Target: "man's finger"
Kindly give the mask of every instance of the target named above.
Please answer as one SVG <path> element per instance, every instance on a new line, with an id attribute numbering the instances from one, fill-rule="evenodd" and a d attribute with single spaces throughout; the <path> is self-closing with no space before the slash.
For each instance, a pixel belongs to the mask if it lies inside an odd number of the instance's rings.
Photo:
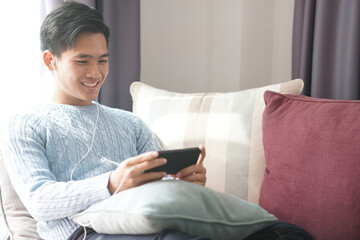
<path id="1" fill-rule="evenodd" d="M 200 145 L 199 148 L 201 152 L 198 159 L 197 164 L 202 164 L 203 161 L 206 155 L 206 151 L 204 146 L 202 145 Z"/>
<path id="2" fill-rule="evenodd" d="M 146 161 L 154 159 L 158 157 L 158 152 L 156 151 L 152 151 L 148 152 L 141 154 L 137 156 L 132 157 L 126 160 L 128 165 L 135 165 L 143 162 Z"/>
<path id="3" fill-rule="evenodd" d="M 206 168 L 204 168 L 202 164 L 195 164 L 183 169 L 176 174 L 176 177 L 181 178 L 181 179 L 194 174 L 205 174 L 206 172 Z"/>
<path id="4" fill-rule="evenodd" d="M 144 161 L 136 165 L 141 171 L 141 173 L 145 172 L 147 170 L 166 164 L 167 160 L 164 158 L 156 158 L 148 161 Z"/>
<path id="5" fill-rule="evenodd" d="M 206 176 L 203 174 L 194 174 L 187 176 L 182 179 L 183 180 L 190 182 L 197 183 L 203 183 L 200 185 L 205 185 L 206 180 Z"/>

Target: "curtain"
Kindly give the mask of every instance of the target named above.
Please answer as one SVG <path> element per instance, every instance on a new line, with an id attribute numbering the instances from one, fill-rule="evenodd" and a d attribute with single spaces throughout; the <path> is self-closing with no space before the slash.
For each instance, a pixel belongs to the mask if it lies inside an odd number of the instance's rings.
<path id="1" fill-rule="evenodd" d="M 97 8 L 102 12 L 105 22 L 110 29 L 109 51 L 110 55 L 109 66 L 110 70 L 107 79 L 101 89 L 99 98 L 99 102 L 108 106 L 120 108 L 131 111 L 132 107 L 132 101 L 129 90 L 130 84 L 135 81 L 139 81 L 140 77 L 140 4 L 139 0 L 104 0 L 100 1 L 97 1 Z"/>
<path id="2" fill-rule="evenodd" d="M 109 51 L 110 56 L 109 65 L 109 73 L 107 79 L 102 87 L 99 96 L 99 102 L 107 106 L 119 108 L 130 111 L 132 108 L 132 101 L 129 90 L 130 84 L 134 81 L 139 81 L 140 77 L 140 4 L 139 0 L 75 0 L 78 2 L 86 4 L 91 7 L 98 9 L 103 14 L 105 24 L 110 28 Z M 55 7 L 66 0 L 42 0 L 42 7 L 48 13 Z"/>
<path id="3" fill-rule="evenodd" d="M 301 78 L 305 81 L 304 94 L 312 97 L 336 99 L 360 99 L 360 1 L 356 0 L 295 0 L 293 31 L 292 70 L 292 78 Z"/>
<path id="4" fill-rule="evenodd" d="M 41 0 L 44 1 L 46 9 L 46 13 L 48 13 L 52 10 L 58 5 L 63 2 L 67 2 L 70 0 Z M 95 0 L 74 0 L 72 1 L 77 2 L 85 4 L 91 7 L 95 8 Z"/>

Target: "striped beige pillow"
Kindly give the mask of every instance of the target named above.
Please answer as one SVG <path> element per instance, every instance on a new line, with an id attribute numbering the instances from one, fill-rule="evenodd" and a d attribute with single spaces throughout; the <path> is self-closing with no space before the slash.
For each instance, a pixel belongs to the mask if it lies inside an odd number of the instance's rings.
<path id="1" fill-rule="evenodd" d="M 303 87 L 303 80 L 297 79 L 291 81 L 247 90 L 225 93 L 201 93 L 185 94 L 161 90 L 139 82 L 135 82 L 131 85 L 130 89 L 133 100 L 133 112 L 142 118 L 157 136 L 165 149 L 193 147 L 201 144 L 205 145 L 207 154 L 204 164 L 207 170 L 207 187 L 217 191 L 232 194 L 258 204 L 261 181 L 265 165 L 265 160 L 262 139 L 262 114 L 265 107 L 263 96 L 266 89 L 282 93 L 299 94 Z"/>

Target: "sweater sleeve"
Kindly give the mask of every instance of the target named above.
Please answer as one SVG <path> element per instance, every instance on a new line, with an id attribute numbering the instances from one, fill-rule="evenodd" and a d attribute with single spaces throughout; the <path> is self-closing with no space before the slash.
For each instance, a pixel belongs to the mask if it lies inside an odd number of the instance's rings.
<path id="1" fill-rule="evenodd" d="M 150 151 L 158 151 L 162 150 L 162 148 L 156 136 L 150 129 L 141 119 L 137 117 L 135 120 L 134 125 L 138 127 L 135 128 L 138 129 L 136 136 L 137 140 L 137 150 L 138 154 L 139 154 Z"/>
<path id="2" fill-rule="evenodd" d="M 21 117 L 13 119 L 10 123 L 9 132 L 4 142 L 3 148 L 5 163 L 11 180 L 15 190 L 31 215 L 37 220 L 51 220 L 70 216 L 85 209 L 91 205 L 104 199 L 110 196 L 107 186 L 110 173 L 105 173 L 101 175 L 83 180 L 76 181 L 62 182 L 57 181 L 51 171 L 45 154 L 46 138 L 40 134 L 42 131 L 38 129 L 39 125 L 34 126 L 28 123 L 28 119 Z"/>

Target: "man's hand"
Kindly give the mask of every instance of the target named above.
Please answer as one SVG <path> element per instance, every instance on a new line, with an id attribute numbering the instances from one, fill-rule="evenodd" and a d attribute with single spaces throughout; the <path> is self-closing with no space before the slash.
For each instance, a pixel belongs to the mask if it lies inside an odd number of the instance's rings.
<path id="1" fill-rule="evenodd" d="M 154 172 L 144 173 L 144 171 L 155 167 L 163 165 L 166 163 L 166 159 L 162 158 L 158 158 L 158 152 L 154 151 L 155 152 L 149 152 L 127 159 L 120 164 L 115 171 L 111 173 L 108 186 L 110 192 L 112 195 L 116 191 L 118 192 L 138 186 L 142 185 L 149 182 L 162 179 L 166 174 L 165 172 Z"/>
<path id="2" fill-rule="evenodd" d="M 200 185 L 205 186 L 207 178 L 206 175 L 206 169 L 202 164 L 204 159 L 206 155 L 205 147 L 201 145 L 199 147 L 201 151 L 201 152 L 198 159 L 197 164 L 195 164 L 183 169 L 176 174 L 175 177 L 179 179 L 195 183 Z"/>
<path id="3" fill-rule="evenodd" d="M 154 151 L 152 152 L 148 152 L 128 159 L 124 161 L 119 165 L 115 171 L 111 173 L 108 186 L 109 190 L 111 194 L 138 186 L 139 186 L 152 181 L 159 180 L 166 176 L 166 172 L 151 172 L 143 173 L 147 170 L 159 166 L 166 164 L 166 159 L 162 158 L 158 158 L 158 152 Z M 206 170 L 202 164 L 206 154 L 204 146 L 200 146 L 201 153 L 200 154 L 197 163 L 188 167 L 183 169 L 177 173 L 175 177 L 179 179 L 195 183 L 200 185 L 205 186 L 206 182 Z"/>

